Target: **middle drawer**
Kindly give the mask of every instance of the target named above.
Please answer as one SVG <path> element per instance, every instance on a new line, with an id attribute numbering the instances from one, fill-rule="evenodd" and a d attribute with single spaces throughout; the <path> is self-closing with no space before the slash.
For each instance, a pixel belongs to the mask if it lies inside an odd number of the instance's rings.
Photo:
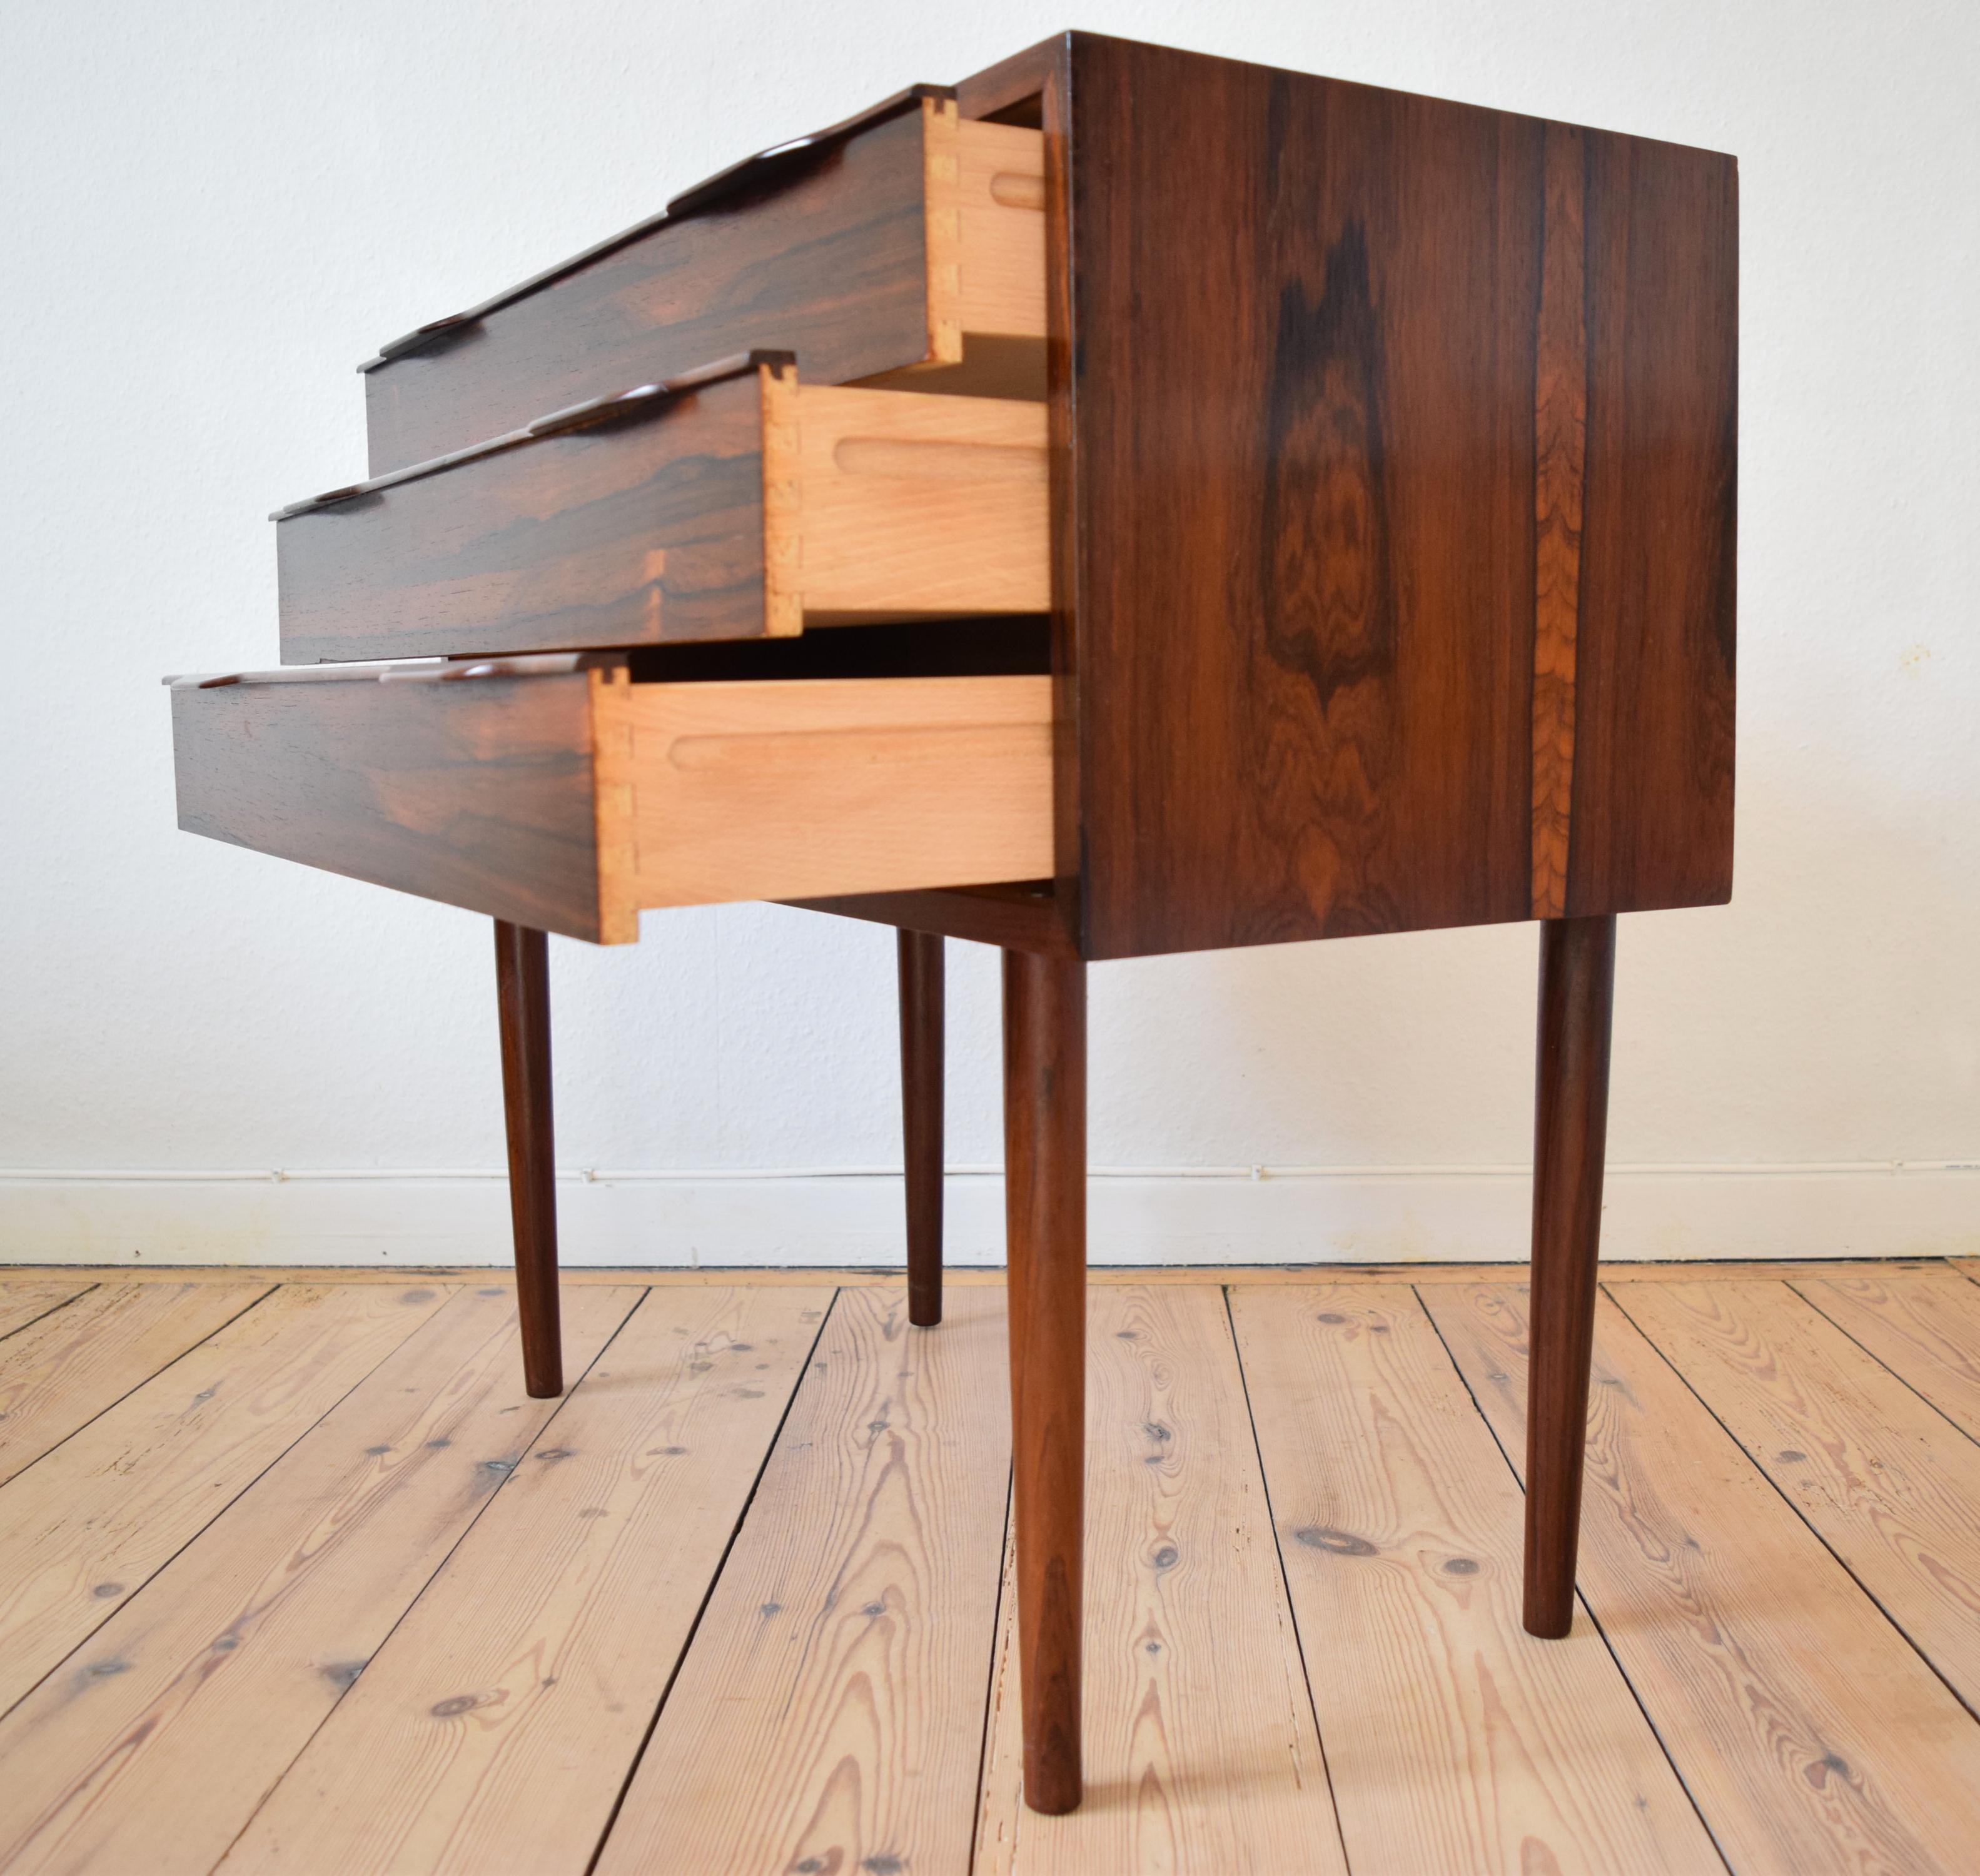
<path id="1" fill-rule="evenodd" d="M 754 354 L 554 415 L 477 447 L 301 503 L 277 516 L 282 659 L 284 663 L 510 653 L 792 636 L 812 625 L 1041 613 L 1049 607 L 1046 413 L 1041 404 L 800 384 L 787 359 Z"/>

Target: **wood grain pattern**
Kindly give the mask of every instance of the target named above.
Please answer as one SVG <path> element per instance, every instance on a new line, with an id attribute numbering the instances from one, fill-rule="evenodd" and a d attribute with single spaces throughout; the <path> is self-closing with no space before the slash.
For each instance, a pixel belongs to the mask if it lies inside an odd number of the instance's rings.
<path id="1" fill-rule="evenodd" d="M 71 1278 L 35 1281 L 9 1281 L 0 1284 L 0 1339 L 8 1337 L 87 1293 L 94 1286 L 91 1281 Z"/>
<path id="2" fill-rule="evenodd" d="M 1676 1366 L 1713 1413 L 1973 1712 L 1980 1713 L 1980 1446 L 1784 1284 L 1639 1285 L 1620 1300 L 1633 1323 Z"/>
<path id="3" fill-rule="evenodd" d="M 1887 1277 L 1950 1268 L 1949 1263 L 1937 1260 L 1925 1263 L 1914 1260 L 1766 1258 L 1757 1260 L 1695 1260 L 1617 1261 L 1605 1263 L 1602 1276 L 1605 1286 L 1645 1282 L 1742 1281 L 1757 1278 L 1798 1283 L 1875 1275 Z M 1442 1266 L 1441 1270 L 1462 1273 L 1463 1266 Z"/>
<path id="4" fill-rule="evenodd" d="M 141 1868 L 154 1876 L 211 1870 L 555 1409 L 523 1392 L 513 1303 L 504 1290 L 482 1286 L 455 1295 L 161 1572 L 155 1592 L 129 1605 L 0 1724 L 0 1751 L 12 1774 L 0 1797 L 0 1859 L 11 1872 Z M 566 1326 L 576 1367 L 585 1366 L 626 1316 L 638 1293 L 600 1289 L 574 1299 Z"/>
<path id="5" fill-rule="evenodd" d="M 171 702 L 180 828 L 542 930 L 596 940 L 600 931 L 589 674 L 550 677 L 480 679 L 453 683 L 240 684 L 214 689 L 174 689 Z"/>
<path id="6" fill-rule="evenodd" d="M 1356 1876 L 1416 1876 L 1421 1871 L 1630 1871 L 1688 1876 L 1720 1867 L 1717 1853 L 1604 1643 L 1587 1624 L 1566 1644 L 1541 1643 L 1521 1631 L 1520 1492 L 1417 1300 L 1408 1287 L 1317 1286 L 1234 1292 L 1231 1307 L 1294 1612 L 1304 1642 L 1343 1838 Z"/>
<path id="7" fill-rule="evenodd" d="M 1005 1207 L 1013 1469 L 1012 1518 L 1025 1805 L 1041 1813 L 1063 1815 L 1081 1798 L 1085 1370 L 1088 1048 L 1085 965 L 1009 949 L 1002 957 Z"/>
<path id="8" fill-rule="evenodd" d="M 1540 178 L 1537 127 L 1526 120 L 1078 34 L 1072 36 L 1069 139 L 1075 409 L 1078 766 L 1085 854 L 1085 951 L 1094 958 L 1518 918 L 1528 912 L 1533 619 L 1533 307 L 1537 299 Z"/>
<path id="9" fill-rule="evenodd" d="M 1036 402 L 799 384 L 787 367 L 764 363 L 608 420 L 542 436 L 277 520 L 283 658 L 285 663 L 643 646 L 792 636 L 805 625 L 1042 613 L 1048 605 L 1046 413 Z"/>
<path id="10" fill-rule="evenodd" d="M 1729 158 L 1670 144 L 1585 131 L 1588 403 L 1576 656 L 1573 817 L 1566 905 L 1570 915 L 1725 901 L 1732 888 L 1734 776 L 1738 237 L 1737 168 Z"/>
<path id="11" fill-rule="evenodd" d="M 929 329 L 928 363 L 909 370 L 953 377 L 978 341 L 1042 340 L 1045 334 L 1045 229 L 1041 215 L 1042 139 L 1036 130 L 965 121 L 952 98 L 925 103 Z"/>
<path id="12" fill-rule="evenodd" d="M 1589 1607 L 1664 1739 L 1676 1767 L 1732 1869 L 1798 1876 L 1843 1871 L 1956 1872 L 1967 1868 L 1980 1832 L 1980 1728 L 1613 1302 L 1599 1303 L 1580 1585 Z M 1524 1297 L 1512 1287 L 1442 1286 L 1423 1292 L 1425 1304 L 1505 1450 L 1521 1451 L 1525 1333 Z"/>
<path id="13" fill-rule="evenodd" d="M 248 1283 L 215 1286 L 102 1286 L 12 1337 L 0 1351 L 0 1483 L 12 1476 L 269 1292 L 267 1284 Z"/>
<path id="14" fill-rule="evenodd" d="M 940 936 L 902 928 L 896 932 L 897 991 L 899 1020 L 908 1303 L 911 1323 L 927 1328 L 939 1324 L 942 1315 L 945 1163 L 945 942 Z"/>
<path id="15" fill-rule="evenodd" d="M 1582 133 L 1574 127 L 1550 123 L 1545 129 L 1543 244 L 1536 367 L 1535 633 L 1532 724 L 1533 772 L 1532 915 L 1542 919 L 1564 916 L 1573 799 L 1575 652 L 1579 624 L 1579 585 L 1587 400 L 1587 340 L 1583 271 L 1585 178 Z"/>
<path id="16" fill-rule="evenodd" d="M 1285 1287 L 1307 1282 L 1338 1285 L 1410 1283 L 1413 1286 L 1523 1283 L 1530 1267 L 1524 1258 L 1516 1263 L 1486 1261 L 1437 1263 L 1298 1262 L 1247 1264 L 1138 1265 L 1121 1263 L 1088 1266 L 1088 1282 L 1098 1285 L 1198 1285 Z M 1882 1278 L 1953 1269 L 1953 1260 L 1693 1259 L 1666 1262 L 1606 1262 L 1601 1279 L 1609 1287 L 1642 1282 L 1716 1283 L 1758 1279 L 1802 1283 Z M 441 1283 L 512 1281 L 507 1264 L 472 1266 L 244 1264 L 118 1267 L 114 1279 L 119 1283 L 235 1282 L 255 1277 L 271 1283 L 404 1285 L 417 1279 Z M 650 1287 L 812 1284 L 876 1287 L 899 1285 L 899 1268 L 836 1266 L 716 1267 L 587 1266 L 566 1268 L 560 1280 L 576 1284 L 635 1283 Z M 996 1287 L 1007 1280 L 997 1267 L 963 1267 L 950 1272 L 950 1281 Z M 879 899 L 914 901 L 911 895 L 873 895 Z"/>
<path id="17" fill-rule="evenodd" d="M 517 1303 L 527 1389 L 533 1398 L 553 1398 L 563 1391 L 550 1016 L 546 937 L 544 933 L 496 920 L 493 926 L 498 1024 Z"/>
<path id="18" fill-rule="evenodd" d="M 1041 404 L 1007 400 L 801 385 L 798 400 L 802 483 L 800 586 L 806 623 L 821 625 L 865 619 L 1042 613 L 1050 606 L 1046 410 Z"/>
<path id="19" fill-rule="evenodd" d="M 594 677 L 601 812 L 618 804 L 625 832 L 600 836 L 608 859 L 631 872 L 607 874 L 602 928 L 608 938 L 636 935 L 633 908 L 1033 878 L 1050 862 L 1051 780 L 1050 680 L 1032 676 L 646 685 L 610 681 Z"/>
<path id="20" fill-rule="evenodd" d="M 1942 1267 L 1912 1271 L 1867 1268 L 1855 1272 L 1794 1273 L 1790 1280 L 1803 1297 L 1972 1436 L 1980 1439 L 1980 1291 L 1954 1271 Z"/>
<path id="21" fill-rule="evenodd" d="M 1005 1353 L 1000 1300 L 983 1293 L 955 1300 L 939 1334 L 909 1331 L 903 1293 L 898 1289 L 842 1293 L 596 1868 L 602 1876 L 665 1868 L 739 1876 L 764 1870 L 907 1871 L 942 1876 L 965 1871 L 998 1591 L 998 1549 L 1010 1452 L 999 1384 Z"/>
<path id="22" fill-rule="evenodd" d="M 583 1876 L 604 1829 L 813 1343 L 832 1290 L 813 1288 L 650 1293 L 257 1815 L 221 1866 L 227 1872 L 478 1872 L 499 1869 Z"/>
<path id="23" fill-rule="evenodd" d="M 1538 1637 L 1564 1637 L 1573 1617 L 1593 1331 L 1603 1197 L 1616 922 L 1610 918 L 1547 921 L 1541 933 L 1536 1052 L 1530 1310 L 1530 1383 L 1527 1435 L 1524 1622 Z"/>
<path id="24" fill-rule="evenodd" d="M 960 240 L 958 325 L 965 336 L 965 353 L 971 340 L 989 337 L 1014 337 L 1042 341 L 1046 334 L 1045 240 L 1043 137 L 1035 128 L 964 121 L 957 127 L 958 214 Z"/>
<path id="25" fill-rule="evenodd" d="M 1253 1792 L 1277 1792 L 1287 1780 L 1285 1740 L 1261 1721 L 1259 1660 L 1286 1658 L 1258 1619 L 1270 1601 L 1238 1580 L 1269 1553 L 1253 1502 L 1252 1449 L 1223 1415 L 1234 1392 L 1210 1283 L 1227 1280 L 1239 1320 L 1264 1475 L 1285 1543 L 1353 1865 L 1506 1874 L 1643 1867 L 1599 1828 L 1634 1789 L 1651 1806 L 1623 1824 L 1656 1837 L 1656 1794 L 1587 1662 L 1602 1666 L 1595 1625 L 1563 1643 L 1530 1644 L 1513 1630 L 1511 1475 L 1399 1283 L 1460 1317 L 1480 1290 L 1478 1270 L 1097 1272 L 1092 1417 L 1094 1569 L 1087 1589 L 1090 1771 L 1088 1798 L 1071 1817 L 1022 1812 L 1015 1787 L 1009 1603 L 1001 1631 L 1002 1692 L 991 1741 L 987 1813 L 972 1773 L 928 1798 L 935 1822 L 909 1867 L 961 1865 L 980 1817 L 978 1861 L 996 1869 L 1014 1845 L 1022 1862 L 1077 1869 L 1196 1867 L 1200 1846 L 1222 1870 L 1247 1867 L 1229 1844 L 1257 1841 L 1270 1821 L 1248 1805 Z M 239 1839 L 234 1868 L 580 1868 L 596 1841 L 598 1797 L 624 1778 L 732 1515 L 680 1487 L 705 1466 L 711 1489 L 739 1505 L 750 1489 L 763 1435 L 719 1457 L 722 1429 L 738 1419 L 775 1418 L 732 1363 L 772 1359 L 759 1319 L 730 1308 L 796 1308 L 807 1343 L 818 1272 L 660 1272 L 626 1335 L 656 1305 L 691 1333 L 664 1336 L 646 1318 L 654 1356 L 621 1339 L 576 1387 Z M 1972 1755 L 1932 1735 L 1936 1709 L 1892 1678 L 1923 1672 L 1888 1610 L 1849 1585 L 1829 1549 L 1738 1450 L 1691 1390 L 1754 1386 L 1771 1401 L 1784 1378 L 1802 1405 L 1850 1393 L 1870 1356 L 1792 1303 L 1769 1266 L 1669 1267 L 1628 1272 L 1613 1287 L 1633 1310 L 1663 1309 L 1652 1292 L 1708 1302 L 1701 1350 L 1673 1335 L 1656 1350 L 1606 1303 L 1603 1335 L 1634 1350 L 1640 1370 L 1604 1362 L 1598 1390 L 1586 1589 L 1652 1725 L 1688 1771 L 1741 1871 L 1928 1870 L 1975 1837 Z M 188 1600 L 189 1672 L 174 1682 L 158 1748 L 193 1769 L 147 1809 L 171 1868 L 182 1820 L 205 1829 L 209 1783 L 231 1803 L 237 1728 L 269 1713 L 293 1723 L 286 1687 L 259 1691 L 252 1666 L 235 1675 L 242 1648 L 259 1648 L 290 1601 L 270 1599 L 253 1625 L 201 1603 L 208 1572 L 176 1567 L 153 1577 L 128 1619 L 158 1630 Z M 28 1525 L 66 1546 L 73 1572 L 121 1507 L 118 1464 L 134 1495 L 176 1520 L 190 1499 L 232 1499 L 240 1516 L 262 1496 L 210 1486 L 187 1456 L 208 1436 L 224 1444 L 240 1431 L 237 1416 L 202 1419 L 201 1403 L 160 1419 L 190 1423 L 176 1488 L 156 1492 L 152 1449 L 104 1455 L 25 1509 L 21 1492 L 64 1464 L 67 1446 L 0 1492 L 0 1534 Z M 1940 1304 L 1928 1280 L 1970 1288 L 1945 1263 L 1780 1264 L 1807 1288 L 1889 1283 L 1917 1290 L 1865 1300 L 1863 1332 L 1896 1324 L 1890 1347 L 1930 1377 Z M 784 1555 L 834 1528 L 877 1555 L 889 1532 L 885 1519 L 859 1525 L 838 1493 L 857 1435 L 817 1443 L 789 1428 L 786 1456 L 807 1480 L 782 1509 Z M 386 1565 L 405 1533 L 416 1549 L 460 1494 L 460 1473 L 443 1448 L 369 1514 L 360 1576 Z M 668 1702 L 676 1737 L 805 1725 L 777 1718 L 779 1691 L 811 1685 L 789 1663 L 802 1645 L 739 1684 L 752 1705 L 742 1728 L 713 1672 Z M 314 1509 L 296 1566 L 321 1576 L 343 1568 L 342 1515 L 355 1505 L 350 1464 L 275 1476 Z M 1849 1413 L 1823 1414 L 1860 1485 L 1849 1506 L 1914 1493 L 1910 1448 L 1853 1447 Z M 1812 1325 L 1806 1342 L 1740 1334 L 1713 1353 L 1711 1330 L 1742 1284 Z M 1471 1376 L 1507 1448 L 1520 1456 L 1517 1320 L 1512 1362 L 1487 1335 Z M 994 1457 L 970 1507 L 943 1526 L 942 1569 L 985 1562 L 998 1511 Z M 927 1726 L 965 1735 L 954 1750 L 974 1765 L 988 1645 L 971 1678 L 952 1673 Z M 8 1745 L 0 1799 L 16 1801 L 17 1764 L 49 1791 L 101 1761 L 85 1726 L 58 1763 L 19 1758 Z M 999 1421 L 993 1347 L 944 1399 Z M 708 1830 L 733 1843 L 748 1779 L 710 1773 Z M 222 1374 L 264 1404 L 294 1367 L 238 1353 Z M 355 1293 L 392 1305 L 407 1284 L 374 1269 L 318 1292 L 321 1307 Z M 138 1271 L 131 1287 L 241 1283 L 260 1273 Z M 995 1312 L 1000 1273 L 958 1273 L 957 1299 Z M 144 1871 L 160 1861 L 147 1839 L 85 1866 Z M 842 1419 L 856 1428 L 892 1369 L 877 1360 Z M 447 1382 L 409 1356 L 409 1415 Z M 1301 1840 L 1249 1867 L 1311 1868 L 1320 1851 Z M 1332 1829 L 1316 1785 L 1289 1814 L 1295 1827 Z M 1135 1645 L 1152 1607 L 1168 1625 L 1163 1659 Z M 1895 1408 L 1879 1406 L 1872 1435 L 1885 1443 L 1908 1430 Z M 285 1289 L 219 1335 L 294 1307 Z M 142 1758 L 155 1749 L 141 1716 L 118 1735 Z M 944 1448 L 925 1472 L 959 1478 L 971 1460 Z M 818 1853 L 848 1875 L 889 1851 L 847 1861 L 829 1843 Z M 1895 1813 L 1919 1842 L 1879 1834 L 1875 1819 Z M 1612 1526 L 1609 1576 L 1599 1581 L 1598 1524 Z M 917 1357 L 937 1337 L 899 1333 L 891 1346 Z M 819 1605 L 832 1576 L 829 1559 L 807 1577 Z M 1308 1605 L 1316 1585 L 1335 1595 L 1317 1625 Z M 1159 1811 L 1134 1765 L 1158 1768 Z M 892 1552 L 899 1579 L 935 1580 Z M 592 1293 L 626 1279 L 576 1273 Z M 1956 1715 L 1958 1737 L 1980 1738 L 1980 1723 Z M 1164 1571 L 1150 1554 L 1172 1544 L 1178 1559 Z M 674 1867 L 670 1843 L 641 1867 Z"/>
<path id="26" fill-rule="evenodd" d="M 1118 1872 L 1345 1871 L 1327 1779 L 1276 1552 L 1228 1320 L 1217 1290 L 1110 1289 L 1092 1297 L 1088 1547 L 1091 1578 L 1085 1681 L 1088 1792 L 1081 1809 L 1067 1816 L 1044 1816 L 1021 1803 L 1017 1647 L 1012 1610 L 1006 1607 L 986 1758 L 977 1866 L 979 1873 Z"/>
<path id="27" fill-rule="evenodd" d="M 53 1453 L 0 1489 L 0 1711 L 11 1705 L 108 1619 L 342 1396 L 439 1308 L 447 1291 L 401 1280 L 389 1287 L 287 1286 L 96 1418 Z"/>
<path id="28" fill-rule="evenodd" d="M 1077 955 L 1050 882 L 1041 881 L 942 891 L 847 895 L 789 901 L 802 908 L 997 946 L 1070 958 Z"/>
<path id="29" fill-rule="evenodd" d="M 1526 918 L 1532 911 L 1536 512 L 1558 503 L 1563 459 L 1556 449 L 1543 493 L 1536 436 L 1540 309 L 1567 315 L 1543 295 L 1547 132 L 1540 121 L 1075 33 L 1067 79 L 1044 94 L 1048 123 L 1065 93 L 1071 237 L 1068 353 L 1053 392 L 1072 458 L 1055 520 L 1069 546 L 1060 662 L 1078 690 L 1058 788 L 1078 809 L 1061 835 L 1058 872 L 1084 878 L 1084 952 L 1097 958 Z M 1724 898 L 1729 881 L 1735 174 L 1728 158 L 1583 131 L 1589 402 L 1576 641 L 1573 823 L 1566 911 L 1585 915 Z"/>
<path id="30" fill-rule="evenodd" d="M 365 376 L 371 474 L 427 460 L 587 399 L 673 375 L 758 345 L 794 350 L 806 378 L 839 384 L 922 360 L 928 345 L 923 123 L 912 111 L 880 122 L 842 143 L 801 171 L 724 210 L 665 226 L 491 315 L 453 343 L 401 356 Z"/>
<path id="31" fill-rule="evenodd" d="M 276 523 L 282 661 L 286 664 L 619 646 L 763 636 L 775 613 L 774 578 L 789 568 L 766 559 L 765 384 L 774 368 L 766 365 L 686 392 L 660 410 L 550 436 L 327 507 L 306 510 Z"/>

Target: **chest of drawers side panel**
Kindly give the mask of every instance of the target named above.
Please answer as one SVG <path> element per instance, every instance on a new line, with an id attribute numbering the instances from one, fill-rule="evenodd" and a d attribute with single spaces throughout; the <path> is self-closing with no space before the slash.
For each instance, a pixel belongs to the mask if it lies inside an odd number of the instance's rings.
<path id="1" fill-rule="evenodd" d="M 1730 853 L 1731 242 L 1710 201 L 1729 188 L 1730 159 L 1457 105 L 1075 34 L 1068 40 L 1066 552 L 1084 950 L 1092 958 L 1560 915 L 1711 900 Z M 1573 739 L 1574 664 L 1596 694 L 1593 728 Z M 1656 563 L 1669 540 L 1683 567 Z"/>

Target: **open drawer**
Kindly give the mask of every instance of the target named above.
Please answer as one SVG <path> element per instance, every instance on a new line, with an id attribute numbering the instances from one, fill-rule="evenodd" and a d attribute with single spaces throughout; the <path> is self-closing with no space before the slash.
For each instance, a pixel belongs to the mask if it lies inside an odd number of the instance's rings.
<path id="1" fill-rule="evenodd" d="M 640 908 L 758 898 L 793 898 L 1038 878 L 1052 873 L 1050 680 L 1044 676 L 635 682 L 623 658 L 570 654 L 472 663 L 313 669 L 171 681 L 180 827 L 523 925 L 603 942 L 633 941 Z"/>
<path id="2" fill-rule="evenodd" d="M 503 432 L 545 411 L 684 371 L 708 359 L 759 346 L 792 350 L 807 380 L 837 384 L 905 369 L 929 368 L 959 380 L 964 366 L 1013 394 L 1043 396 L 1046 296 L 1043 138 L 1037 130 L 963 120 L 946 92 L 922 86 L 843 123 L 755 156 L 672 199 L 664 212 L 463 312 L 434 320 L 386 346 L 365 367 L 370 474 L 380 475 Z"/>
<path id="3" fill-rule="evenodd" d="M 282 657 L 285 663 L 531 652 L 793 635 L 812 624 L 1045 612 L 1050 605 L 1046 417 L 1041 404 L 800 384 L 787 358 L 756 353 L 558 413 L 452 456 L 299 503 L 277 516 Z"/>

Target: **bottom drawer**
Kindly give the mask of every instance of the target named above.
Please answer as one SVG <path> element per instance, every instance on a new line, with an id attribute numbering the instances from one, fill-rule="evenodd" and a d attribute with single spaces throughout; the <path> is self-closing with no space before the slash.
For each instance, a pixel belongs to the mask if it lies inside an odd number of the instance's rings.
<path id="1" fill-rule="evenodd" d="M 1048 876 L 1053 872 L 1050 679 L 1037 676 L 636 683 L 619 659 L 564 654 L 442 666 L 306 667 L 264 674 L 172 681 L 179 825 L 184 828 L 519 923 L 605 943 L 634 941 L 641 908 L 985 884 Z"/>

